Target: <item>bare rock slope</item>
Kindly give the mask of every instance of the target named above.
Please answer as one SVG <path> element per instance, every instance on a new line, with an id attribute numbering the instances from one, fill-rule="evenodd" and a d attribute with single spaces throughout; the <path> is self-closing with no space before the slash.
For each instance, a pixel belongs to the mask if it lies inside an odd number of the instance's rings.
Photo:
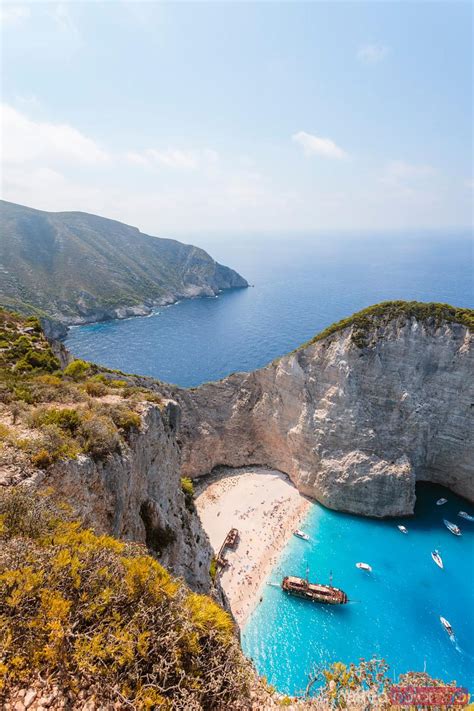
<path id="1" fill-rule="evenodd" d="M 331 508 L 372 516 L 395 516 L 413 513 L 417 479 L 440 483 L 474 501 L 474 362 L 469 325 L 472 312 L 433 305 L 400 306 L 398 301 L 372 308 L 371 316 L 360 314 L 328 330 L 327 335 L 253 373 L 236 373 L 219 382 L 206 384 L 194 390 L 173 392 L 182 409 L 182 475 L 197 477 L 220 465 L 237 467 L 252 464 L 274 467 L 288 474 L 299 490 Z M 436 306 L 432 316 L 427 306 Z"/>

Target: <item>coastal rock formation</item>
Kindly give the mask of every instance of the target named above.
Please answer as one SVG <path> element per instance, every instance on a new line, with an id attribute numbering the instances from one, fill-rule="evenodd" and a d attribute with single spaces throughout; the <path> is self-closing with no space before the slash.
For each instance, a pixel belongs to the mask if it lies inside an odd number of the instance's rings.
<path id="1" fill-rule="evenodd" d="M 173 240 L 154 237 L 141 233 L 138 229 L 113 220 L 81 212 L 45 212 L 0 200 L 0 269 L 2 276 L 0 291 L 0 305 L 13 310 L 42 317 L 46 334 L 51 338 L 65 336 L 65 326 L 150 314 L 154 306 L 171 304 L 180 299 L 201 296 L 213 296 L 225 289 L 248 287 L 247 281 L 233 270 L 216 262 L 202 249 Z"/>
<path id="2" fill-rule="evenodd" d="M 208 593 L 211 587 L 210 564 L 213 552 L 194 507 L 186 504 L 180 481 L 179 454 L 175 438 L 178 414 L 176 405 L 170 403 L 162 410 L 156 405 L 148 404 L 142 415 L 141 430 L 131 437 L 128 448 L 112 454 L 102 462 L 94 461 L 90 456 L 80 455 L 75 459 L 57 463 L 29 479 L 29 485 L 52 488 L 66 501 L 70 502 L 81 520 L 96 531 L 111 534 L 118 538 L 145 543 L 163 565 L 177 576 L 184 578 L 192 590 Z"/>
<path id="3" fill-rule="evenodd" d="M 365 331 L 360 324 L 351 323 L 339 330 L 332 328 L 326 337 L 311 343 L 255 372 L 234 374 L 220 381 L 189 390 L 176 390 L 172 393 L 182 408 L 181 444 L 183 476 L 199 477 L 219 465 L 238 467 L 251 464 L 271 467 L 287 473 L 301 492 L 314 498 L 330 508 L 377 517 L 412 514 L 415 501 L 415 481 L 420 480 L 439 483 L 474 501 L 474 363 L 470 330 L 464 323 L 436 318 L 424 318 L 398 313 L 373 320 Z"/>

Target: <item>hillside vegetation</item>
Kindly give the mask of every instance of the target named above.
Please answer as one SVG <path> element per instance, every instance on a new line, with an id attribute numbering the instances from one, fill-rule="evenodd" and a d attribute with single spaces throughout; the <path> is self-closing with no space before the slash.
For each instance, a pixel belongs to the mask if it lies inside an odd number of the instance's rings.
<path id="1" fill-rule="evenodd" d="M 247 282 L 233 270 L 217 263 L 203 250 L 174 240 L 148 236 L 137 229 L 116 221 L 80 212 L 50 213 L 0 201 L 0 305 L 25 313 L 51 317 L 67 323 L 101 319 L 120 314 L 120 310 L 148 307 L 161 301 L 168 303 L 182 297 L 215 294 L 222 289 L 248 286 Z"/>
<path id="2" fill-rule="evenodd" d="M 296 350 L 300 350 L 314 343 L 322 340 L 349 327 L 353 327 L 352 340 L 359 347 L 366 345 L 367 337 L 378 327 L 385 324 L 394 319 L 404 319 L 415 318 L 421 321 L 429 321 L 439 324 L 444 321 L 459 323 L 474 331 L 474 310 L 465 308 L 454 307 L 448 304 L 432 302 L 398 301 L 385 301 L 362 310 L 329 326 Z"/>
<path id="3" fill-rule="evenodd" d="M 163 403 L 161 396 L 146 389 L 134 386 L 130 379 L 81 360 L 74 360 L 62 369 L 43 333 L 37 317 L 25 318 L 0 309 L 0 463 L 14 460 L 44 469 L 59 460 L 74 458 L 81 453 L 87 454 L 97 461 L 120 449 L 141 425 L 140 411 L 144 403 L 151 402 L 161 407 Z"/>
<path id="4" fill-rule="evenodd" d="M 193 593 L 182 583 L 171 576 L 141 545 L 128 543 L 106 536 L 99 536 L 72 519 L 67 505 L 58 505 L 49 494 L 38 492 L 32 494 L 17 488 L 0 492 L 0 698 L 15 689 L 43 678 L 54 682 L 67 708 L 73 708 L 73 701 L 92 699 L 98 709 L 108 702 L 119 702 L 114 708 L 206 710 L 237 707 L 249 697 L 250 667 L 241 653 L 230 616 L 208 597 Z"/>

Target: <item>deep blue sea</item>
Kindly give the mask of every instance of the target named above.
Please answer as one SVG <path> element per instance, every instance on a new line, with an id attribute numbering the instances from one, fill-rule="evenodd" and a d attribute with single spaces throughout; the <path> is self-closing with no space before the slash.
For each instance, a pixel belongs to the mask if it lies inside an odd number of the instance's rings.
<path id="1" fill-rule="evenodd" d="M 343 234 L 232 236 L 194 239 L 197 244 L 207 249 L 217 260 L 238 270 L 254 288 L 223 293 L 219 297 L 190 300 L 160 310 L 152 317 L 108 322 L 72 329 L 66 342 L 67 347 L 77 356 L 128 372 L 150 375 L 169 382 L 189 386 L 220 378 L 234 371 L 252 370 L 293 349 L 333 322 L 371 304 L 388 299 L 408 299 L 446 302 L 460 306 L 474 306 L 472 251 L 472 242 L 469 233 L 425 233 Z"/>
<path id="2" fill-rule="evenodd" d="M 218 297 L 186 301 L 160 310 L 150 317 L 104 323 L 72 329 L 65 344 L 75 355 L 124 371 L 151 375 L 187 387 L 220 378 L 233 371 L 253 369 L 298 346 L 331 323 L 373 303 L 388 299 L 403 299 L 446 302 L 463 307 L 474 307 L 472 237 L 468 232 L 420 233 L 279 235 L 195 237 L 192 241 L 208 250 L 217 260 L 238 270 L 254 287 L 225 293 Z M 261 672 L 282 692 L 295 693 L 303 689 L 314 663 L 349 662 L 375 654 L 385 657 L 396 675 L 409 670 L 423 670 L 474 688 L 474 524 L 457 518 L 459 508 L 474 513 L 473 507 L 449 493 L 447 506 L 438 509 L 434 501 L 441 495 L 435 487 L 423 486 L 419 488 L 416 518 L 408 520 L 409 535 L 400 534 L 393 521 L 381 522 L 336 513 L 314 504 L 304 526 L 312 538 L 310 545 L 294 538 L 286 549 L 271 579 L 279 583 L 283 572 L 304 575 L 308 564 L 311 577 L 327 580 L 332 569 L 335 585 L 344 588 L 353 602 L 340 609 L 322 607 L 285 597 L 278 588 L 269 586 L 243 633 L 243 647 Z M 458 649 L 452 644 L 438 621 L 441 614 L 452 623 L 458 638 Z M 455 538 L 440 521 L 444 515 L 462 525 L 463 537 Z M 445 561 L 445 571 L 439 570 L 431 560 L 430 551 L 439 547 Z M 357 561 L 369 562 L 375 570 L 371 576 L 354 568 Z"/>

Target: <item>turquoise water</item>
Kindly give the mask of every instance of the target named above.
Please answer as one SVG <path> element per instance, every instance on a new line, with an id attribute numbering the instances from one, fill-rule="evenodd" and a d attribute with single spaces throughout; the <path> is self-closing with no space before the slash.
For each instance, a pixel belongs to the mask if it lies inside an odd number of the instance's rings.
<path id="1" fill-rule="evenodd" d="M 216 259 L 237 269 L 255 287 L 224 293 L 218 297 L 189 300 L 161 310 L 151 317 L 101 323 L 73 329 L 65 344 L 75 355 L 120 370 L 154 376 L 168 382 L 191 386 L 223 377 L 233 371 L 254 369 L 293 349 L 333 322 L 371 304 L 388 299 L 407 299 L 448 302 L 460 306 L 474 306 L 472 279 L 472 236 L 464 231 L 447 234 L 434 233 L 402 234 L 343 234 L 292 236 L 241 236 L 198 240 L 197 244 L 207 249 Z"/>
<path id="2" fill-rule="evenodd" d="M 474 541 L 474 522 L 465 521 L 457 516 L 459 509 L 474 514 L 474 507 L 441 487 L 419 483 L 415 518 L 403 520 L 410 532 L 406 535 L 401 534 L 395 525 L 401 521 L 379 521 L 333 512 L 317 504 L 313 505 L 302 527 L 311 537 L 309 544 L 294 537 L 287 546 L 269 580 L 279 584 L 285 574 L 304 576 L 309 565 L 309 578 L 328 583 L 331 570 L 334 585 L 343 589 L 353 602 L 341 607 L 324 606 L 289 597 L 276 586 L 266 585 L 262 602 L 258 605 L 243 631 L 242 640 L 244 651 L 253 660 L 258 671 L 281 692 L 295 694 L 305 689 L 308 676 L 316 663 L 326 667 L 334 661 L 353 662 L 376 655 L 390 663 L 391 676 L 411 670 L 423 670 L 448 682 L 455 680 L 474 691 L 474 590 L 473 581 Z M 450 621 L 456 634 L 458 648 L 451 642 L 439 621 L 440 614 Z M 462 538 L 451 535 L 442 523 L 443 518 L 456 522 L 463 531 Z M 442 571 L 432 561 L 430 551 L 440 549 L 445 567 Z M 367 562 L 374 568 L 371 574 L 355 568 L 355 562 Z M 434 502 L 443 495 L 449 502 L 439 508 Z"/>

